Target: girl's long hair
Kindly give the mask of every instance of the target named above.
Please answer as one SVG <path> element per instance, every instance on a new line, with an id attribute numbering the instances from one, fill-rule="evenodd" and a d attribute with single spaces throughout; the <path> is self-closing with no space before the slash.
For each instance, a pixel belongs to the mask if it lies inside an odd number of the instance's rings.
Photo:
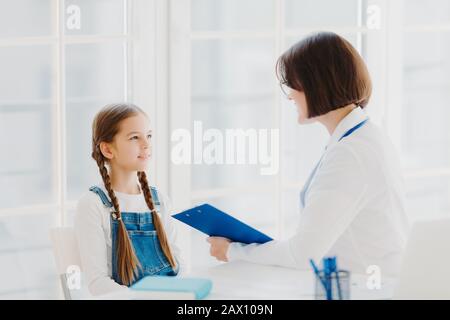
<path id="1" fill-rule="evenodd" d="M 102 108 L 97 114 L 94 119 L 92 127 L 92 158 L 96 161 L 98 168 L 106 189 L 113 205 L 119 224 L 115 250 L 117 255 L 117 269 L 118 275 L 122 283 L 128 286 L 133 283 L 138 273 L 138 269 L 141 265 L 135 253 L 124 223 L 122 219 L 118 200 L 111 185 L 111 181 L 106 164 L 107 160 L 100 151 L 100 143 L 103 142 L 111 143 L 118 132 L 120 123 L 123 120 L 140 113 L 146 115 L 144 111 L 135 105 L 131 104 L 110 104 Z M 138 171 L 137 175 L 146 203 L 152 214 L 153 223 L 163 252 L 172 267 L 176 268 L 176 262 L 171 251 L 160 217 L 156 211 L 148 183 L 147 177 L 145 171 Z"/>

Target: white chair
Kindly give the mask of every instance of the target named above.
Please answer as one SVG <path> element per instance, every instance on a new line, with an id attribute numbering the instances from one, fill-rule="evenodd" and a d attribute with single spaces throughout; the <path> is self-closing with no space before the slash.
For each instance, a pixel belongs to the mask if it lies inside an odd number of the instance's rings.
<path id="1" fill-rule="evenodd" d="M 416 221 L 412 227 L 409 237 L 407 246 L 403 257 L 402 268 L 400 273 L 397 287 L 394 294 L 394 299 L 416 300 L 417 299 L 450 299 L 450 278 L 448 275 L 448 271 L 450 263 L 450 219 L 423 220 Z"/>
<path id="2" fill-rule="evenodd" d="M 92 297 L 89 293 L 87 289 L 83 284 L 81 273 L 82 269 L 78 246 L 73 228 L 65 227 L 59 227 L 50 229 L 50 239 L 52 244 L 57 270 L 61 283 L 65 299 L 69 300 L 76 299 L 88 299 Z M 72 267 L 72 271 L 80 271 L 79 278 L 80 276 L 81 287 L 71 291 L 69 284 L 71 274 L 68 274 Z"/>

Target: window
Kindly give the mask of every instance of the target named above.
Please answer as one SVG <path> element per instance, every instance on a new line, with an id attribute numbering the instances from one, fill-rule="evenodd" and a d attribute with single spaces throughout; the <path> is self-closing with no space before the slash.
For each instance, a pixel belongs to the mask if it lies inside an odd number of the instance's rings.
<path id="1" fill-rule="evenodd" d="M 450 118 L 449 102 L 450 98 L 450 80 L 448 76 L 450 69 L 450 2 L 441 0 L 434 0 L 426 3 L 416 0 L 403 1 L 405 15 L 401 27 L 403 37 L 399 41 L 403 55 L 401 66 L 402 83 L 400 89 L 402 93 L 401 102 L 401 150 L 407 175 L 408 199 L 409 211 L 413 218 L 435 217 L 450 214 L 450 132 L 448 128 L 448 122 Z"/>
<path id="2" fill-rule="evenodd" d="M 117 0 L 18 0 L 0 2 L 0 87 L 0 142 L 2 153 L 0 160 L 0 189 L 2 194 L 0 206 L 0 262 L 2 266 L 0 298 L 56 298 L 59 290 L 53 256 L 49 241 L 49 228 L 58 225 L 70 225 L 76 202 L 89 186 L 99 181 L 98 170 L 90 157 L 91 125 L 94 114 L 105 104 L 118 101 L 132 100 L 150 113 L 155 115 L 154 57 L 155 23 L 146 21 L 155 11 L 153 2 Z"/>

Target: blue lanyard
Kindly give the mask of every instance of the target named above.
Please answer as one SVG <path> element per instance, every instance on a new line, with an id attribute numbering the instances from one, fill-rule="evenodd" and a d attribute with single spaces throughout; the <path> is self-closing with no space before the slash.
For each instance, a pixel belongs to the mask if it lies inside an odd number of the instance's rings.
<path id="1" fill-rule="evenodd" d="M 368 120 L 369 119 L 365 119 L 365 120 L 356 125 L 350 129 L 346 132 L 344 134 L 338 141 L 340 141 L 344 138 L 350 135 L 355 131 L 364 125 Z"/>

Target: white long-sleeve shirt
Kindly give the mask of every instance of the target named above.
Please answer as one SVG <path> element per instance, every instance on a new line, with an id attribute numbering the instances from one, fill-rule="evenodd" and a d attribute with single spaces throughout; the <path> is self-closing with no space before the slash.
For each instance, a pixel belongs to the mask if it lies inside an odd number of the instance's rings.
<path id="1" fill-rule="evenodd" d="M 280 241 L 274 240 L 264 244 L 251 244 L 231 243 L 227 253 L 228 261 L 243 260 L 258 263 L 304 269 L 311 269 L 309 262 L 310 257 L 317 263 L 325 256 L 336 256 L 339 268 L 365 274 L 368 266 L 375 265 L 380 267 L 381 274 L 395 276 L 399 271 L 402 254 L 406 244 L 409 225 L 405 210 L 403 180 L 396 153 L 388 138 L 370 121 L 340 141 L 343 134 L 368 117 L 359 106 L 341 120 L 330 138 L 323 158 L 305 196 L 305 207 L 301 209 L 300 221 L 295 234 L 287 240 Z"/>
<path id="2" fill-rule="evenodd" d="M 110 209 L 104 206 L 99 196 L 93 192 L 89 191 L 78 201 L 74 223 L 74 228 L 79 248 L 82 267 L 82 273 L 86 280 L 89 290 L 92 295 L 98 295 L 110 293 L 119 290 L 129 290 L 127 286 L 121 285 L 116 282 L 112 279 L 112 244 L 110 224 L 110 217 L 111 213 Z M 180 266 L 178 275 L 183 275 L 186 271 L 186 263 L 180 249 L 180 243 L 181 239 L 177 236 L 177 228 L 171 215 L 171 208 L 169 199 L 165 195 L 158 191 L 160 203 L 160 215 L 172 252 L 177 259 Z M 121 211 L 126 212 L 149 212 L 148 207 L 142 194 L 128 194 L 115 191 L 116 196 L 119 202 Z M 102 182 L 97 185 L 107 194 L 106 190 Z"/>

